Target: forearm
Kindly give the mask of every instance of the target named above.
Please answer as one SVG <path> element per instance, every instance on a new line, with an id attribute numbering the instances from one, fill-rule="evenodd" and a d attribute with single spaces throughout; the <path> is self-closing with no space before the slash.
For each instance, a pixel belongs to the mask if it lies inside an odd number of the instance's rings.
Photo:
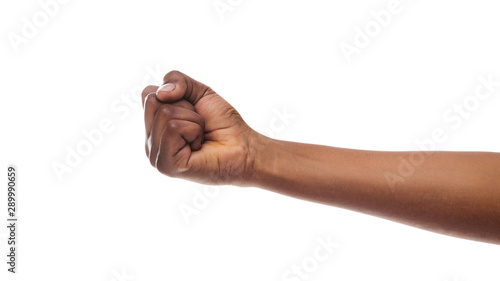
<path id="1" fill-rule="evenodd" d="M 266 189 L 295 197 L 361 212 L 444 234 L 500 244 L 500 155 L 493 153 L 467 152 L 434 152 L 430 154 L 420 153 L 421 158 L 416 161 L 416 154 L 411 152 L 386 152 L 355 150 L 279 141 L 259 136 L 255 150 L 254 172 L 251 180 L 252 184 Z M 401 174 L 397 171 L 405 160 L 410 166 Z"/>

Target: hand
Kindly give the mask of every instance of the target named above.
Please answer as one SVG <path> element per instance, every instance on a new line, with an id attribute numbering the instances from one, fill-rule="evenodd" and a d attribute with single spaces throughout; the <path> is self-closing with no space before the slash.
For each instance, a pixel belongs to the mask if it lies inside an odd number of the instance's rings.
<path id="1" fill-rule="evenodd" d="M 146 139 L 146 153 L 152 165 L 165 175 L 187 179 L 206 184 L 222 184 L 245 185 L 252 172 L 254 160 L 250 152 L 252 140 L 259 135 L 249 127 L 233 107 L 209 87 L 177 71 L 173 71 L 165 75 L 162 87 L 149 86 L 144 89 L 142 96 L 145 117 Z"/>

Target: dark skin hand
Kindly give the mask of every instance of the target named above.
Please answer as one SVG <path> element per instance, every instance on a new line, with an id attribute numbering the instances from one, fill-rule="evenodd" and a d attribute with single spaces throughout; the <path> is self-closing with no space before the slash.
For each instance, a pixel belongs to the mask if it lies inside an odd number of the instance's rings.
<path id="1" fill-rule="evenodd" d="M 434 152 L 424 157 L 411 175 L 392 183 L 387 181 L 387 171 L 397 171 L 402 158 L 409 159 L 416 152 L 389 152 L 356 150 L 275 140 L 264 136 L 251 129 L 234 108 L 209 87 L 177 71 L 173 71 L 165 75 L 163 86 L 147 86 L 143 92 L 146 134 L 146 153 L 152 165 L 165 175 L 194 181 L 205 184 L 248 186 L 255 186 L 294 197 L 357 211 L 447 235 L 491 243 L 500 244 L 500 154 L 484 152 Z"/>

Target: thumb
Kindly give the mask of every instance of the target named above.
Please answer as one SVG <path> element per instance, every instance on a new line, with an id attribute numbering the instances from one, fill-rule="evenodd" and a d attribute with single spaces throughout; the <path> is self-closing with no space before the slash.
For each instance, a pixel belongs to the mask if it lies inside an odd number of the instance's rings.
<path id="1" fill-rule="evenodd" d="M 207 86 L 178 71 L 171 71 L 165 75 L 163 81 L 163 85 L 158 88 L 156 94 L 159 101 L 170 103 L 178 101 L 184 99 L 195 105 L 206 93 L 211 92 L 210 88 Z"/>

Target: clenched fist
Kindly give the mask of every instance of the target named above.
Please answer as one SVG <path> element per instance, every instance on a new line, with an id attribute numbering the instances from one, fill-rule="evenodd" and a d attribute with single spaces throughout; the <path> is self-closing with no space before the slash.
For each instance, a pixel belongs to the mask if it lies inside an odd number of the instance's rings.
<path id="1" fill-rule="evenodd" d="M 162 86 L 147 86 L 142 93 L 146 134 L 146 153 L 152 165 L 165 175 L 187 179 L 206 184 L 224 184 L 245 185 L 252 172 L 254 159 L 251 152 L 252 141 L 259 135 L 249 127 L 233 107 L 209 87 L 197 81 L 178 71 L 173 71 L 165 75 Z"/>
<path id="2" fill-rule="evenodd" d="M 401 175 L 401 161 L 411 161 L 417 152 L 394 152 L 357 150 L 274 140 L 259 134 L 249 127 L 234 108 L 207 86 L 175 70 L 166 75 L 162 87 L 148 86 L 143 92 L 146 132 L 146 152 L 152 165 L 164 174 L 208 184 L 227 184 L 259 187 L 294 197 L 358 211 L 448 235 L 500 244 L 500 154 L 484 152 L 434 152 L 415 165 L 410 175 Z"/>

